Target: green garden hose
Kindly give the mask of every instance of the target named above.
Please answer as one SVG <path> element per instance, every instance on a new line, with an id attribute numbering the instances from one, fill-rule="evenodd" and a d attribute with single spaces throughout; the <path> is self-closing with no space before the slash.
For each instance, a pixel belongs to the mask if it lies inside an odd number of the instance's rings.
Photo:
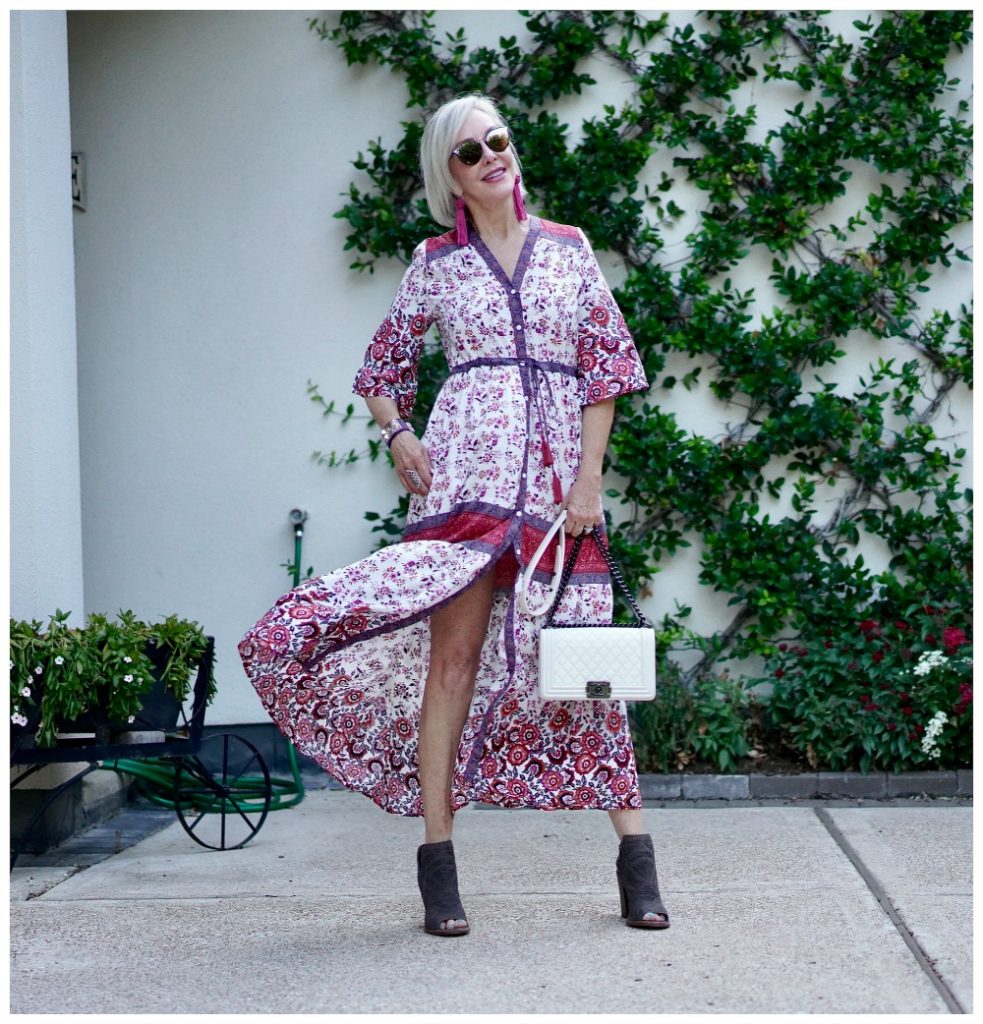
<path id="1" fill-rule="evenodd" d="M 173 758 L 149 758 L 137 760 L 117 758 L 101 762 L 100 768 L 134 776 L 138 779 L 142 793 L 151 803 L 171 809 L 177 808 L 173 796 L 179 762 Z M 290 779 L 270 776 L 271 791 L 270 811 L 284 809 L 297 805 L 304 799 L 305 791 L 293 744 L 287 744 L 292 774 Z M 237 780 L 235 789 L 237 804 L 243 811 L 262 811 L 265 800 L 265 779 L 261 776 L 244 776 Z M 223 810 L 219 797 L 213 800 L 203 790 L 198 801 L 201 810 Z"/>

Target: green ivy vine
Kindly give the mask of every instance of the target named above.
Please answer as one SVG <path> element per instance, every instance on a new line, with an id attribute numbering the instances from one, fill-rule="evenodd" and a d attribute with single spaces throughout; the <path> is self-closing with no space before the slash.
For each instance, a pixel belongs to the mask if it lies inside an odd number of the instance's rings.
<path id="1" fill-rule="evenodd" d="M 972 40 L 970 11 L 863 12 L 851 42 L 832 31 L 822 11 L 706 12 L 681 25 L 633 11 L 521 11 L 531 42 L 502 37 L 496 46 L 470 46 L 463 31 L 439 34 L 431 11 L 348 11 L 308 26 L 341 49 L 348 63 L 388 67 L 405 81 L 408 98 L 402 136 L 391 149 L 376 138 L 353 160 L 359 176 L 337 216 L 348 222 L 354 270 L 371 271 L 378 260 L 407 259 L 419 239 L 443 231 L 429 219 L 416 158 L 425 116 L 447 98 L 475 90 L 494 96 L 515 128 L 533 208 L 549 219 L 576 224 L 624 265 L 624 282 L 615 290 L 653 384 L 646 396 L 621 402 L 609 448 L 610 498 L 621 504 L 624 522 L 613 535 L 617 555 L 638 588 L 658 586 L 657 574 L 687 547 L 699 545 L 698 583 L 726 595 L 733 614 L 725 627 L 710 633 L 681 602 L 660 624 L 660 656 L 687 688 L 728 675 L 727 662 L 756 656 L 764 670 L 748 682 L 786 686 L 788 643 L 802 650 L 856 636 L 860 622 L 903 621 L 918 608 L 946 609 L 948 629 L 971 630 L 971 492 L 958 473 L 966 452 L 937 431 L 954 389 L 972 388 L 972 315 L 969 295 L 958 311 L 931 308 L 932 275 L 967 256 L 952 238 L 970 217 L 972 132 L 965 85 L 949 75 L 953 57 Z M 560 99 L 598 89 L 587 60 L 603 60 L 633 87 L 631 99 L 583 121 L 575 135 L 552 107 Z M 659 402 L 680 387 L 719 411 L 719 429 L 686 429 Z M 418 417 L 425 417 L 447 368 L 435 341 L 422 358 Z M 746 99 L 750 83 L 790 99 L 782 120 L 766 123 Z M 406 503 L 388 513 L 368 512 L 386 542 L 400 535 Z M 381 454 L 372 442 L 368 453 L 317 455 L 330 465 Z M 859 549 L 883 551 L 886 568 L 874 572 Z M 846 360 L 859 356 L 868 369 L 844 380 Z M 768 288 L 738 286 L 765 266 Z M 767 306 L 761 292 L 778 293 L 780 305 Z M 310 398 L 334 412 L 312 383 Z"/>

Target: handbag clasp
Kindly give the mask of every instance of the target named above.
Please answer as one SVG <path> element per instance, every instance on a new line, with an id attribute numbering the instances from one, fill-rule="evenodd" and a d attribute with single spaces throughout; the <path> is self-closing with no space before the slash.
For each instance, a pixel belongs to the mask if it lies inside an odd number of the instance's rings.
<path id="1" fill-rule="evenodd" d="M 586 697 L 590 699 L 597 699 L 610 698 L 611 694 L 611 683 L 606 681 L 587 681 L 586 686 Z"/>

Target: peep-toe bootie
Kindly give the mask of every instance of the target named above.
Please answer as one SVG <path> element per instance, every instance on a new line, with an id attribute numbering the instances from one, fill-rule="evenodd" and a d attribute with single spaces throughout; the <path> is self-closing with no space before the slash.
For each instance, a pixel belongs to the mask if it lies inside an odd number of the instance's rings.
<path id="1" fill-rule="evenodd" d="M 430 934 L 445 936 L 468 934 L 469 924 L 460 925 L 450 923 L 460 920 L 467 921 L 459 895 L 457 875 L 452 839 L 439 842 L 422 844 L 417 850 L 418 882 L 425 909 L 424 930 Z"/>
<path id="2" fill-rule="evenodd" d="M 649 834 L 624 835 L 620 843 L 616 867 L 621 903 L 621 915 L 629 926 L 658 929 L 664 929 L 670 926 L 669 916 L 660 896 L 652 839 Z"/>

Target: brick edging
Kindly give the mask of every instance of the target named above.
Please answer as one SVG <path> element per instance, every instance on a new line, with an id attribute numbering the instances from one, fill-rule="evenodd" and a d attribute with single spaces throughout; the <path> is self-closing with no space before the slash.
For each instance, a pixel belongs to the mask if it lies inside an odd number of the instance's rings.
<path id="1" fill-rule="evenodd" d="M 656 774 L 640 773 L 639 780 L 643 799 L 711 799 L 738 800 L 768 798 L 815 798 L 832 797 L 878 799 L 918 796 L 953 797 L 969 797 L 973 795 L 972 768 L 940 771 L 882 772 L 861 773 L 857 772 L 811 772 L 783 775 L 753 774 L 709 774 L 687 773 Z"/>

